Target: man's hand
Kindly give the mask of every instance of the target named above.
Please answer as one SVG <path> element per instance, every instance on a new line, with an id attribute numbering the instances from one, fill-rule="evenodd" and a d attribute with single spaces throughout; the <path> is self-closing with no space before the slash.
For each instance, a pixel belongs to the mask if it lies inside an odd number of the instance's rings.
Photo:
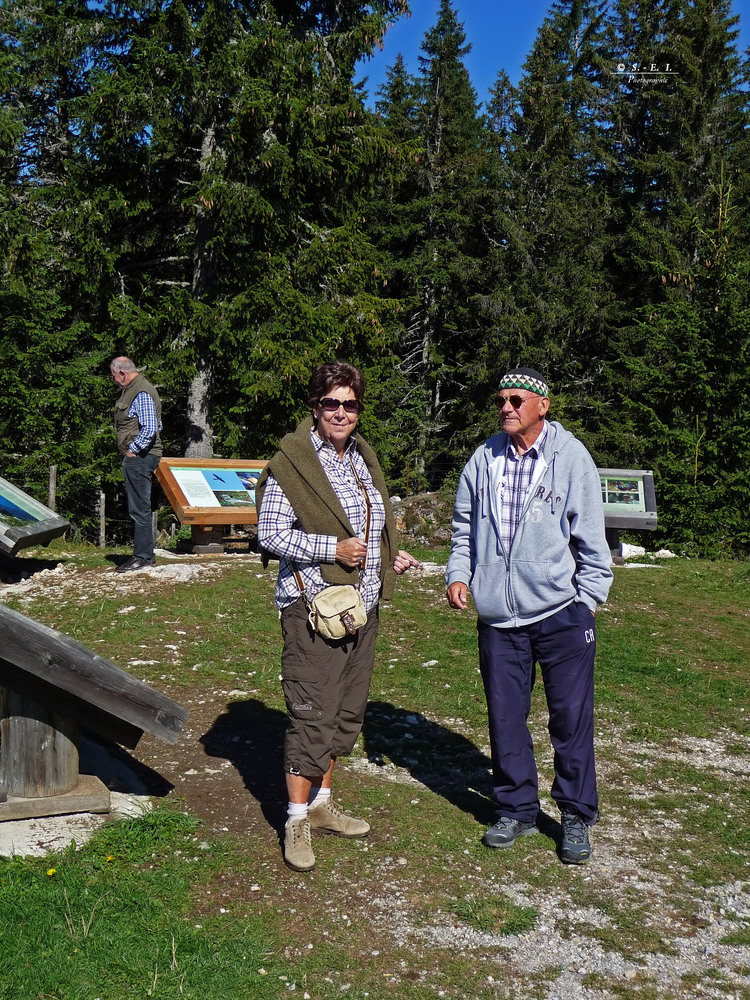
<path id="1" fill-rule="evenodd" d="M 468 603 L 467 599 L 468 589 L 466 584 L 462 582 L 454 582 L 447 588 L 446 595 L 450 607 L 459 610 L 466 610 Z"/>

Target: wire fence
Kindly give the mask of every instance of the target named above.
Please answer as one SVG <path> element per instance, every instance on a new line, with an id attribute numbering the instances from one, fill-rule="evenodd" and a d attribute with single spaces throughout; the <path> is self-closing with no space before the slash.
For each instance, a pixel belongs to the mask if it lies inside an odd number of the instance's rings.
<path id="1" fill-rule="evenodd" d="M 47 497 L 35 496 L 39 501 L 70 522 L 72 535 L 105 548 L 131 544 L 133 524 L 128 515 L 124 483 L 108 483 L 106 489 L 96 486 L 87 488 L 81 487 L 58 494 L 56 467 L 50 466 L 49 489 Z M 154 479 L 152 490 L 152 503 L 155 537 L 164 531 L 173 536 L 179 531 L 180 522 L 158 483 Z"/>
<path id="2" fill-rule="evenodd" d="M 19 482 L 20 477 L 10 477 L 13 484 L 71 523 L 70 536 L 103 548 L 125 546 L 131 544 L 133 527 L 127 511 L 127 503 L 124 483 L 113 478 L 105 481 L 101 476 L 80 474 L 72 482 L 70 476 L 60 478 L 56 465 L 49 466 L 47 490 L 38 470 L 33 482 Z M 427 474 L 418 472 L 414 465 L 409 462 L 398 477 L 391 476 L 391 497 L 401 499 L 442 490 L 449 492 L 454 491 L 459 471 L 454 463 L 449 461 L 436 461 Z M 179 533 L 181 526 L 179 518 L 158 482 L 154 477 L 152 491 L 152 504 L 155 538 L 164 533 L 172 537 Z M 238 516 L 238 527 L 243 525 Z"/>

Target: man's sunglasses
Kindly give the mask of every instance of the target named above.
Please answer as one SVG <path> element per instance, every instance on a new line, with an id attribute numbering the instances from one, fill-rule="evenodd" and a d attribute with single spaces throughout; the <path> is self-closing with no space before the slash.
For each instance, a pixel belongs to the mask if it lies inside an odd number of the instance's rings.
<path id="1" fill-rule="evenodd" d="M 347 413 L 359 413 L 361 408 L 359 401 L 355 399 L 340 400 L 334 397 L 325 397 L 318 400 L 318 404 L 324 411 L 333 412 L 337 411 L 342 406 Z"/>
<path id="2" fill-rule="evenodd" d="M 535 398 L 534 396 L 522 397 L 515 395 L 511 395 L 507 397 L 498 395 L 495 400 L 495 404 L 501 410 L 506 403 L 509 403 L 514 409 L 519 410 L 527 400 Z"/>

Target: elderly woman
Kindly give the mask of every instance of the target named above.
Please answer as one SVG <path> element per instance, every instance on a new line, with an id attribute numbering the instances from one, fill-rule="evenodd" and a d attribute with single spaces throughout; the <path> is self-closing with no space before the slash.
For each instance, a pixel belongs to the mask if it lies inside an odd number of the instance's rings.
<path id="1" fill-rule="evenodd" d="M 345 814 L 331 797 L 331 780 L 336 758 L 352 751 L 362 726 L 374 662 L 375 642 L 379 624 L 378 601 L 391 596 L 396 577 L 419 562 L 397 547 L 396 530 L 383 474 L 373 451 L 355 431 L 363 407 L 364 377 L 354 365 L 338 361 L 318 366 L 310 383 L 311 418 L 304 419 L 293 433 L 286 436 L 258 482 L 258 541 L 263 550 L 280 558 L 276 598 L 283 633 L 282 682 L 289 718 L 284 747 L 284 764 L 289 804 L 284 840 L 284 860 L 293 870 L 308 871 L 315 865 L 310 829 L 345 837 L 366 837 L 370 828 L 367 821 Z M 308 617 L 308 603 L 329 585 L 351 584 L 359 588 L 367 617 L 355 634 L 329 640 L 313 630 Z"/>

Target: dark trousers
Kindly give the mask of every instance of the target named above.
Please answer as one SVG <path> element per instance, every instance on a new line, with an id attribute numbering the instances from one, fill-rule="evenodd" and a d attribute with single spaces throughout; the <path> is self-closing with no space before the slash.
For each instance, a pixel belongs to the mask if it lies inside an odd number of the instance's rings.
<path id="1" fill-rule="evenodd" d="M 124 476 L 127 502 L 128 514 L 134 525 L 134 538 L 133 555 L 149 563 L 154 563 L 154 538 L 151 505 L 151 495 L 153 475 L 161 457 L 148 454 L 144 456 L 123 457 L 122 466 Z"/>
<path id="2" fill-rule="evenodd" d="M 554 780 L 550 794 L 560 809 L 577 813 L 590 825 L 599 818 L 594 753 L 594 698 L 595 620 L 585 604 L 574 602 L 542 621 L 529 625 L 506 629 L 495 628 L 480 621 L 478 625 L 480 665 L 488 708 L 493 776 L 493 797 L 497 814 L 526 822 L 534 820 L 539 809 L 538 778 L 532 738 L 527 723 L 535 677 L 535 662 L 540 664 L 549 714 L 549 731 L 554 753 Z"/>
<path id="3" fill-rule="evenodd" d="M 316 634 L 310 626 L 306 607 L 301 599 L 281 611 L 281 623 L 284 642 L 282 654 L 282 685 L 288 713 L 288 721 L 284 749 L 284 768 L 287 772 L 313 778 L 325 774 L 332 759 L 351 753 L 362 728 L 375 656 L 375 645 L 379 624 L 378 605 L 369 612 L 367 622 L 359 628 L 355 637 L 342 640 L 327 640 Z"/>

